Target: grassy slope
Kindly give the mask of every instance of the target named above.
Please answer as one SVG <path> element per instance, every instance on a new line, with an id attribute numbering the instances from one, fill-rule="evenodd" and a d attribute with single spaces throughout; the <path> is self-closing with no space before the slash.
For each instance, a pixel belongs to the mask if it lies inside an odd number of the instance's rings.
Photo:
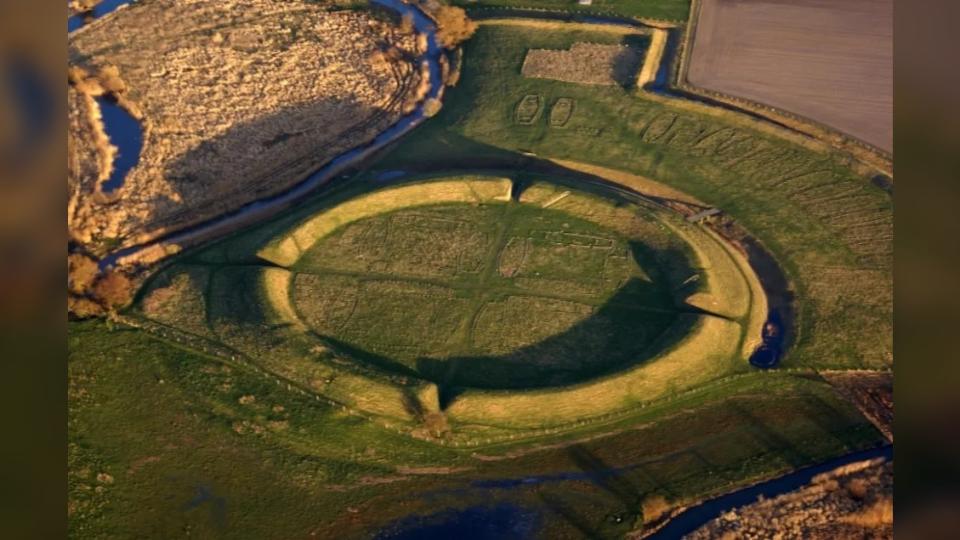
<path id="1" fill-rule="evenodd" d="M 520 162 L 506 151 L 531 151 L 542 157 L 575 160 L 633 172 L 675 187 L 721 208 L 745 226 L 771 250 L 793 280 L 800 314 L 798 343 L 786 360 L 787 365 L 817 367 L 886 367 L 892 360 L 892 202 L 888 196 L 851 171 L 843 157 L 817 152 L 755 130 L 753 124 L 728 115 L 708 116 L 616 87 L 595 87 L 520 77 L 520 68 L 527 48 L 566 48 L 576 41 L 615 42 L 620 38 L 603 32 L 541 30 L 533 33 L 523 28 L 485 24 L 466 46 L 463 75 L 457 87 L 449 93 L 442 111 L 377 165 L 385 169 L 416 169 L 439 161 L 451 167 L 494 160 Z M 576 99 L 575 114 L 563 129 L 549 127 L 544 115 L 530 127 L 513 124 L 514 106 L 527 94 L 541 95 L 548 106 L 561 96 Z"/>
<path id="2" fill-rule="evenodd" d="M 271 223 L 191 256 L 167 269 L 149 284 L 139 307 L 148 318 L 188 333 L 211 337 L 248 361 L 308 390 L 360 411 L 382 415 L 396 429 L 412 429 L 404 388 L 412 385 L 398 377 L 417 370 L 438 384 L 442 393 L 453 388 L 458 397 L 448 412 L 455 444 L 489 444 L 490 440 L 538 436 L 532 430 L 583 430 L 583 421 L 609 423 L 612 414 L 621 419 L 639 406 L 750 369 L 739 350 L 751 351 L 766 313 L 746 313 L 752 297 L 741 271 L 716 240 L 671 215 L 638 211 L 634 205 L 611 204 L 609 199 L 540 182 L 527 186 L 520 198 L 524 205 L 488 205 L 457 212 L 456 220 L 506 209 L 510 218 L 498 217 L 494 228 L 552 230 L 597 232 L 606 227 L 638 241 L 632 247 L 657 286 L 634 280 L 607 299 L 615 283 L 607 282 L 600 296 L 573 291 L 596 276 L 596 269 L 566 258 L 532 270 L 547 279 L 566 278 L 565 285 L 550 284 L 544 291 L 528 281 L 521 290 L 513 281 L 496 277 L 497 249 L 507 238 L 492 243 L 486 257 L 487 284 L 479 297 L 473 290 L 477 284 L 437 274 L 426 260 L 467 244 L 462 237 L 437 246 L 422 237 L 422 226 L 395 230 L 383 223 L 360 220 L 324 239 L 317 239 L 345 220 L 335 217 L 358 214 L 345 208 L 383 199 L 393 208 L 405 205 L 408 194 L 418 201 L 458 182 L 443 177 L 427 183 L 415 176 L 400 186 L 372 191 L 333 208 L 325 196 L 299 212 L 299 219 L 281 219 L 297 239 L 288 249 L 294 257 L 310 245 L 292 269 L 300 273 L 290 287 L 275 287 L 253 254 L 272 253 L 272 260 L 284 260 L 274 248 L 260 250 L 260 244 L 285 247 L 291 236 Z M 506 326 L 530 346 L 519 355 L 491 354 L 443 344 L 436 331 L 457 321 L 435 319 L 434 314 L 456 315 L 456 304 L 507 293 L 537 297 L 542 295 L 595 304 L 606 298 L 597 314 L 561 332 L 557 316 L 534 305 L 498 312 L 516 320 L 478 331 L 484 325 L 456 330 L 491 343 L 510 343 L 509 336 L 494 335 Z M 664 314 L 623 308 L 638 305 L 662 311 L 682 300 L 731 317 L 737 322 L 681 314 L 667 329 Z M 695 251 L 697 263 L 710 270 L 693 283 L 689 278 L 698 271 L 686 262 Z M 582 365 L 583 351 L 607 357 L 601 365 Z M 362 258 L 353 244 L 329 243 L 343 236 L 361 238 Z M 523 387 L 523 394 L 506 396 L 496 389 Z M 366 365 L 377 365 L 397 377 L 369 372 Z M 582 216 L 589 221 L 565 218 L 551 225 L 545 217 Z M 556 388 L 558 375 L 567 383 L 586 380 L 581 385 Z M 438 212 L 440 207 L 417 208 L 418 216 Z M 427 287 L 432 294 L 411 294 L 410 288 Z M 262 228 L 278 235 L 269 240 L 257 231 Z M 549 210 L 534 210 L 533 206 L 553 201 Z M 166 298 L 160 310 L 153 299 L 162 293 Z M 528 336 L 552 336 L 536 345 Z M 493 389 L 459 391 L 458 385 Z M 168 289 L 171 282 L 188 282 L 188 286 Z M 499 185 L 476 177 L 475 185 Z M 329 198 L 337 202 L 355 188 Z M 478 312 L 479 305 L 465 305 L 461 309 Z M 405 253 L 386 253 L 400 245 Z M 454 267 L 461 257 L 450 251 Z M 279 304 L 270 297 L 289 297 Z M 376 219 L 392 219 L 389 211 Z M 420 406 L 438 407 L 432 400 Z M 451 327 L 440 334 L 457 334 Z M 440 239 L 440 230 L 427 236 Z M 689 245 L 678 239 L 691 236 Z M 368 376 L 353 376 L 360 369 Z"/>
<path id="3" fill-rule="evenodd" d="M 425 354 L 443 365 L 451 358 L 462 356 L 455 380 L 463 380 L 464 370 L 474 364 L 480 369 L 511 336 L 500 335 L 504 324 L 484 325 L 482 316 L 474 326 L 466 325 L 486 308 L 503 317 L 517 317 L 508 327 L 512 328 L 517 346 L 536 345 L 529 336 L 557 334 L 550 308 L 557 309 L 556 318 L 564 312 L 553 304 L 559 300 L 605 309 L 605 321 L 594 321 L 592 328 L 632 339 L 610 351 L 601 366 L 580 366 L 578 355 L 586 352 L 571 340 L 595 337 L 587 334 L 565 340 L 567 348 L 553 346 L 550 350 L 564 355 L 554 361 L 579 366 L 569 377 L 588 379 L 596 372 L 627 361 L 664 330 L 675 315 L 666 281 L 620 290 L 619 285 L 637 271 L 626 265 L 605 270 L 607 250 L 559 250 L 539 235 L 545 231 L 572 232 L 614 239 L 622 251 L 628 242 L 614 232 L 568 214 L 524 205 L 502 203 L 478 207 L 462 204 L 425 207 L 383 214 L 335 232 L 306 251 L 295 267 L 299 272 L 317 276 L 320 283 L 335 275 L 356 282 L 358 305 L 344 334 L 350 345 L 374 352 L 381 352 L 413 369 Z M 488 377 L 472 376 L 471 380 L 499 388 L 545 385 L 547 375 L 535 367 L 539 363 L 551 364 L 543 348 L 539 354 L 507 355 L 501 359 L 514 365 L 508 370 L 491 369 Z M 530 239 L 531 251 L 517 278 L 531 280 L 525 286 L 498 273 L 498 262 L 505 245 L 513 238 Z M 477 270 L 457 268 L 464 246 L 483 263 Z M 314 288 L 295 299 L 300 310 L 317 310 Z M 390 241 L 372 245 L 380 231 L 388 231 Z M 330 318 L 322 307 L 313 318 L 322 322 Z M 398 227 L 398 223 L 418 219 L 418 226 Z M 357 235 L 368 245 L 358 248 L 352 239 Z M 443 321 L 428 315 L 443 309 Z M 647 330 L 646 335 L 636 336 L 637 326 Z M 595 345 L 610 346 L 614 343 L 592 340 Z M 508 310 L 510 302 L 526 302 Z M 654 311 L 627 309 L 638 306 Z M 483 242 L 469 243 L 479 235 Z M 322 304 L 333 305 L 332 297 Z"/>
<path id="4" fill-rule="evenodd" d="M 651 409 L 613 429 L 626 430 L 602 439 L 490 461 L 393 435 L 212 360 L 166 344 L 141 332 L 108 328 L 103 322 L 70 323 L 69 482 L 71 537 L 84 538 L 109 536 L 146 538 L 197 537 L 290 538 L 316 533 L 318 537 L 361 538 L 407 513 L 428 514 L 444 508 L 506 501 L 546 512 L 547 537 L 576 537 L 584 525 L 606 537 L 627 530 L 644 498 L 660 495 L 677 502 L 728 489 L 731 485 L 872 444 L 880 437 L 849 405 L 839 402 L 827 385 L 819 380 L 775 374 L 746 378 Z M 626 468 L 609 482 L 549 481 L 539 486 L 508 490 L 471 488 L 474 481 L 591 472 L 613 468 Z M 504 446 L 476 450 L 482 456 L 495 456 L 524 449 Z M 629 518 L 617 525 L 611 518 L 614 514 Z M 399 467 L 435 467 L 418 471 Z"/>
<path id="5" fill-rule="evenodd" d="M 592 6 L 581 6 L 574 0 L 453 0 L 453 4 L 469 8 L 478 7 L 494 7 L 529 8 L 596 13 L 612 13 L 623 16 L 657 19 L 681 22 L 686 21 L 689 13 L 690 5 L 690 0 L 593 0 Z"/>

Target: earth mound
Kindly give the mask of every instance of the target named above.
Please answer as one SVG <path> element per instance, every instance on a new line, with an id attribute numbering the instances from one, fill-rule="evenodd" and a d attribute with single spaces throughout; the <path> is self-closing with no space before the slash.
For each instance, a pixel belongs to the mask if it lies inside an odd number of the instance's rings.
<path id="1" fill-rule="evenodd" d="M 596 417 L 747 369 L 746 357 L 757 346 L 766 312 L 765 298 L 746 261 L 704 230 L 651 204 L 627 200 L 606 191 L 595 193 L 545 181 L 519 182 L 493 176 L 416 179 L 391 187 L 352 185 L 289 218 L 179 259 L 145 285 L 135 308 L 133 323 L 190 346 L 253 366 L 273 378 L 363 415 L 380 419 L 395 427 L 442 410 L 465 438 L 471 435 L 469 425 L 496 422 L 527 428 Z"/>

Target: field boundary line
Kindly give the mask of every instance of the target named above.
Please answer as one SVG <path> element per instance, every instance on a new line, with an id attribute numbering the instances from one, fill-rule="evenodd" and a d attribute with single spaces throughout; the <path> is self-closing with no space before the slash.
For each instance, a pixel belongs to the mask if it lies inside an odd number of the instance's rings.
<path id="1" fill-rule="evenodd" d="M 676 97 L 704 101 L 708 104 L 758 116 L 784 128 L 826 143 L 831 148 L 848 153 L 859 161 L 877 169 L 892 179 L 893 175 L 893 157 L 891 153 L 832 127 L 803 115 L 768 105 L 762 102 L 699 87 L 689 82 L 688 75 L 692 53 L 696 40 L 703 0 L 691 0 L 690 17 L 686 27 L 686 34 L 677 53 L 677 70 L 671 85 L 670 91 L 676 93 Z"/>

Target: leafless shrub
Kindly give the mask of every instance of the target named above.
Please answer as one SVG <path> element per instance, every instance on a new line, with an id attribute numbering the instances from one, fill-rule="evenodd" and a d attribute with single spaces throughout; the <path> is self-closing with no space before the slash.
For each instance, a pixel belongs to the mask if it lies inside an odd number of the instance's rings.
<path id="1" fill-rule="evenodd" d="M 452 87 L 456 86 L 460 79 L 462 67 L 462 49 L 457 48 L 451 56 L 450 65 L 450 69 L 445 82 L 447 86 Z"/>
<path id="2" fill-rule="evenodd" d="M 102 87 L 108 92 L 115 94 L 125 92 L 127 88 L 126 83 L 121 79 L 119 68 L 113 65 L 106 65 L 101 68 L 98 73 L 98 78 Z"/>
<path id="3" fill-rule="evenodd" d="M 433 98 L 428 98 L 424 103 L 423 107 L 424 115 L 428 117 L 431 117 L 437 114 L 440 110 L 442 105 L 439 99 Z"/>
<path id="4" fill-rule="evenodd" d="M 876 502 L 871 506 L 858 513 L 840 518 L 845 522 L 870 528 L 874 528 L 893 523 L 893 502 L 891 497 L 884 497 Z"/>
<path id="5" fill-rule="evenodd" d="M 413 21 L 413 17 L 411 13 L 407 13 L 402 16 L 400 26 L 400 31 L 407 34 L 414 33 L 415 29 Z"/>
<path id="6" fill-rule="evenodd" d="M 441 45 L 448 49 L 452 49 L 468 39 L 473 35 L 477 28 L 477 23 L 470 19 L 463 8 L 448 6 L 440 6 L 433 14 L 437 22 L 437 37 Z"/>
<path id="7" fill-rule="evenodd" d="M 866 497 L 868 490 L 868 484 L 866 480 L 862 478 L 854 478 L 847 483 L 845 487 L 848 494 L 853 498 L 857 500 L 862 500 Z"/>
<path id="8" fill-rule="evenodd" d="M 83 68 L 76 66 L 72 66 L 68 68 L 68 80 L 74 87 L 80 93 L 91 96 L 99 96 L 104 94 L 105 90 L 98 79 L 89 75 Z"/>
<path id="9" fill-rule="evenodd" d="M 133 284 L 129 278 L 120 272 L 114 270 L 106 272 L 95 284 L 93 288 L 93 295 L 109 308 L 120 307 L 129 303 L 132 298 L 133 288 Z"/>
<path id="10" fill-rule="evenodd" d="M 98 266 L 95 260 L 89 257 L 79 253 L 75 253 L 68 256 L 68 287 L 71 292 L 82 294 L 88 290 L 96 278 L 98 273 Z"/>
<path id="11" fill-rule="evenodd" d="M 101 305 L 88 298 L 70 294 L 68 297 L 68 313 L 80 319 L 100 316 L 104 314 L 104 310 Z"/>

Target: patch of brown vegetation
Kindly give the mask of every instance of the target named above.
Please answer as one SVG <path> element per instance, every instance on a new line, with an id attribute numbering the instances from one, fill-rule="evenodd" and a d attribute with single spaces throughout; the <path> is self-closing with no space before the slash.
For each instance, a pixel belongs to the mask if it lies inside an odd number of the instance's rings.
<path id="1" fill-rule="evenodd" d="M 130 278 L 118 271 L 111 270 L 103 273 L 93 286 L 92 293 L 94 298 L 100 301 L 100 303 L 109 309 L 118 308 L 127 305 L 131 301 L 134 290 L 134 285 Z"/>
<path id="2" fill-rule="evenodd" d="M 892 525 L 893 521 L 893 502 L 891 497 L 884 497 L 878 500 L 871 506 L 858 513 L 842 517 L 841 521 L 866 528 L 877 528 Z"/>
<path id="3" fill-rule="evenodd" d="M 627 45 L 609 45 L 577 42 L 573 44 L 569 50 L 532 49 L 527 52 L 521 71 L 525 77 L 550 79 L 583 84 L 628 86 L 634 82 L 634 78 L 643 57 L 638 50 Z"/>
<path id="4" fill-rule="evenodd" d="M 97 262 L 93 259 L 85 255 L 78 253 L 68 255 L 68 288 L 70 292 L 82 294 L 92 286 L 99 272 Z"/>
<path id="5" fill-rule="evenodd" d="M 475 32 L 478 26 L 477 23 L 470 19 L 463 8 L 451 6 L 442 5 L 431 11 L 437 25 L 437 32 L 436 34 L 439 44 L 448 49 L 453 49 L 471 37 Z"/>
<path id="6" fill-rule="evenodd" d="M 893 442 L 893 374 L 885 372 L 853 371 L 849 372 L 827 371 L 820 374 L 833 385 L 839 394 L 854 404 L 885 436 L 889 441 Z"/>
<path id="7" fill-rule="evenodd" d="M 100 3 L 100 0 L 70 0 L 67 2 L 68 10 L 68 15 L 73 15 L 77 13 L 83 13 L 92 10 L 96 5 Z"/>
<path id="8" fill-rule="evenodd" d="M 115 270 L 100 271 L 97 262 L 90 257 L 81 253 L 73 253 L 68 256 L 67 308 L 69 313 L 78 318 L 93 317 L 115 312 L 118 308 L 128 305 L 132 299 L 136 285 L 127 275 Z"/>
<path id="9" fill-rule="evenodd" d="M 662 517 L 666 515 L 673 507 L 663 496 L 653 496 L 645 498 L 642 504 L 642 513 L 645 526 L 656 522 Z"/>
<path id="10" fill-rule="evenodd" d="M 323 4 L 274 0 L 158 0 L 132 4 L 69 35 L 70 79 L 70 233 L 73 240 L 98 253 L 107 245 L 138 243 L 208 219 L 290 187 L 336 155 L 368 141 L 415 107 L 429 86 L 413 59 L 421 48 L 416 36 L 361 11 L 330 11 Z M 111 200 L 99 191 L 100 180 L 109 176 L 112 156 L 96 149 L 106 141 L 98 130 L 99 114 L 93 97 L 105 93 L 120 95 L 120 104 L 143 122 L 144 144 L 140 159 Z"/>
<path id="11" fill-rule="evenodd" d="M 785 539 L 892 538 L 893 509 L 892 500 L 893 478 L 893 462 L 878 459 L 848 465 L 815 477 L 811 483 L 796 491 L 771 499 L 760 501 L 724 514 L 686 537 L 692 540 L 720 538 L 781 538 Z"/>
<path id="12" fill-rule="evenodd" d="M 67 92 L 68 108 L 67 140 L 68 156 L 68 173 L 67 178 L 68 196 L 67 219 L 69 230 L 73 230 L 77 222 L 76 217 L 85 198 L 92 197 L 96 198 L 98 203 L 105 200 L 100 195 L 99 185 L 110 176 L 114 157 L 117 150 L 110 142 L 104 130 L 99 107 L 93 97 L 103 95 L 104 91 L 97 78 L 88 77 L 85 71 L 78 69 L 71 69 L 67 76 L 72 83 Z"/>

